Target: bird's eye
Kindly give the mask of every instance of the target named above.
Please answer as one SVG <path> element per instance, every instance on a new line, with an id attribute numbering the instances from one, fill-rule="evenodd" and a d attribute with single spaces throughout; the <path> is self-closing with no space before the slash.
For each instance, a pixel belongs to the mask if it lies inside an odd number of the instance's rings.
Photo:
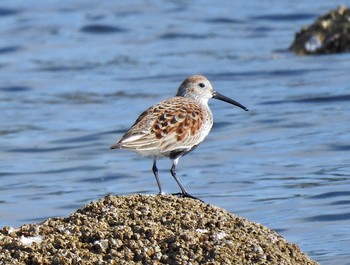
<path id="1" fill-rule="evenodd" d="M 202 88 L 206 87 L 205 86 L 205 84 L 203 83 L 199 83 L 199 86 Z"/>

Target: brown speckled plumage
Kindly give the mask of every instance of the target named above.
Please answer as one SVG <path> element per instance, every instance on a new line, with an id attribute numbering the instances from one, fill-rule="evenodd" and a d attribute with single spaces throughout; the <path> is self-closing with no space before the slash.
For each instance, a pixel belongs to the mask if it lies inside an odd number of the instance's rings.
<path id="1" fill-rule="evenodd" d="M 181 97 L 174 97 L 161 102 L 151 107 L 141 114 L 135 123 L 127 133 L 122 138 L 116 145 L 121 148 L 134 150 L 142 154 L 144 150 L 152 152 L 148 150 L 156 150 L 158 156 L 168 156 L 169 152 L 179 149 L 191 149 L 193 145 L 198 145 L 203 138 L 202 129 L 210 130 L 212 123 L 212 114 L 207 110 L 203 111 L 203 107 L 193 99 Z M 136 140 L 130 141 L 126 141 L 134 136 Z"/>

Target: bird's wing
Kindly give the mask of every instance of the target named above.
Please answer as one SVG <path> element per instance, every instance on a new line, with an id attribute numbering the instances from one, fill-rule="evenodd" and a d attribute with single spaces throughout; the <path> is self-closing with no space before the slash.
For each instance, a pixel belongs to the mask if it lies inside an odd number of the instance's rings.
<path id="1" fill-rule="evenodd" d="M 200 142 L 200 131 L 204 121 L 204 114 L 200 105 L 196 101 L 182 97 L 175 97 L 159 103 L 148 109 L 142 113 L 127 133 L 115 144 L 116 148 L 121 148 L 137 150 L 159 150 L 159 152 L 164 153 L 179 149 L 189 149 Z"/>

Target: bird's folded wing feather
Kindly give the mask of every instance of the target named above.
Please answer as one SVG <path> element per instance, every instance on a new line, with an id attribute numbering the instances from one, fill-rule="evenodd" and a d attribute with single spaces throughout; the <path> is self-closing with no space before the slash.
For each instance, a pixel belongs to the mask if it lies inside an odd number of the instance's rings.
<path id="1" fill-rule="evenodd" d="M 157 104 L 143 112 L 138 118 L 134 124 L 126 134 L 114 145 L 111 147 L 139 150 L 153 150 L 157 149 L 161 152 L 168 152 L 175 149 L 183 149 L 190 148 L 199 141 L 200 128 L 203 121 L 203 115 L 197 103 L 192 100 L 185 98 L 174 97 Z"/>

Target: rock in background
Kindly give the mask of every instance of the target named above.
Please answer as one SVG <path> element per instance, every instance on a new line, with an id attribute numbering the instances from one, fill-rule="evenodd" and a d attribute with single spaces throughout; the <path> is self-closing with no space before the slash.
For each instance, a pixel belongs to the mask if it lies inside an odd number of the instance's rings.
<path id="1" fill-rule="evenodd" d="M 342 6 L 335 10 L 330 12 L 319 18 L 310 26 L 303 28 L 300 32 L 296 33 L 294 42 L 289 49 L 300 55 L 325 54 L 339 53 L 350 52 L 350 10 Z"/>
<path id="2" fill-rule="evenodd" d="M 246 220 L 217 207 L 196 200 L 171 196 L 159 196 L 133 195 L 131 196 L 108 196 L 96 202 L 92 202 L 74 213 L 67 218 L 57 218 L 49 219 L 40 224 L 32 224 L 24 225 L 17 229 L 6 227 L 0 230 L 0 260 L 5 264 L 183 264 L 316 264 L 294 244 L 288 243 L 283 237 L 263 226 Z"/>

